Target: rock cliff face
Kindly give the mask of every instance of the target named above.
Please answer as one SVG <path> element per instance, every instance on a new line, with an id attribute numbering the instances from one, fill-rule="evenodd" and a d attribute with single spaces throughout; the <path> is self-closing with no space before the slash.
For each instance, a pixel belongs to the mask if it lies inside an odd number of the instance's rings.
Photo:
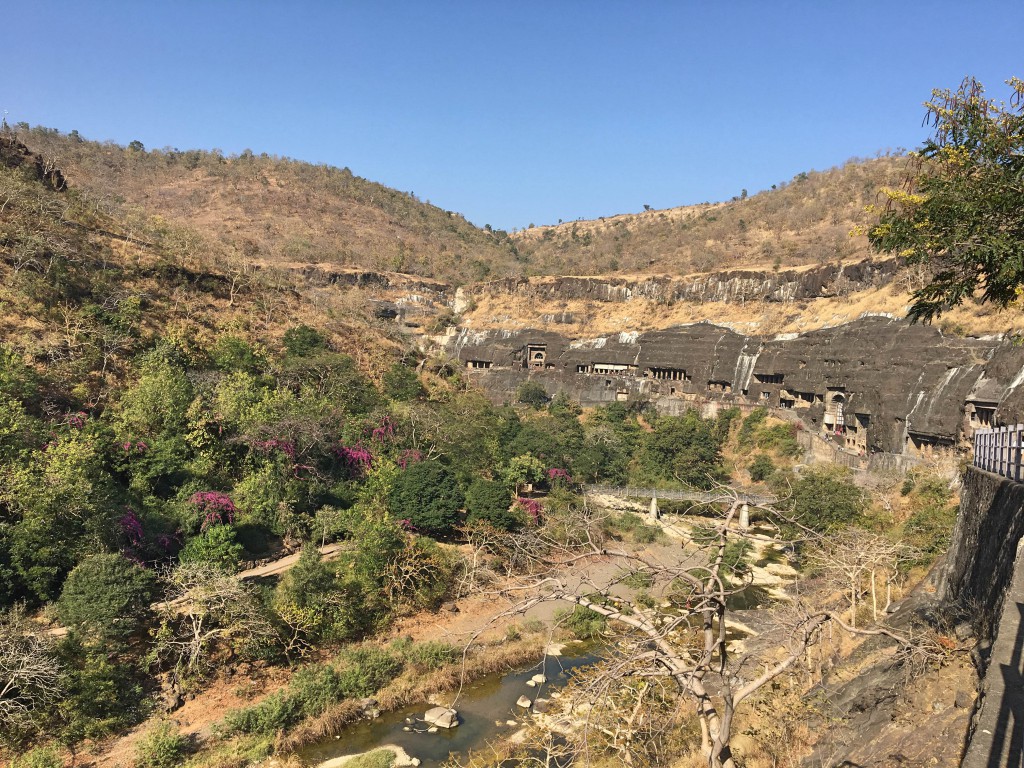
<path id="1" fill-rule="evenodd" d="M 890 282 L 897 271 L 898 265 L 895 260 L 865 260 L 851 264 L 830 264 L 807 269 L 776 271 L 733 270 L 681 277 L 655 276 L 640 279 L 625 277 L 557 277 L 508 279 L 477 284 L 463 289 L 465 296 L 502 295 L 518 295 L 536 299 L 583 300 L 602 302 L 618 302 L 641 298 L 664 302 L 688 301 L 695 302 L 743 302 L 756 300 L 782 302 L 841 296 L 851 292 L 879 287 Z"/>
<path id="2" fill-rule="evenodd" d="M 1013 421 L 1021 416 L 1016 390 L 1024 380 L 1024 349 L 1000 338 L 965 338 L 945 336 L 935 328 L 882 317 L 870 317 L 849 324 L 804 334 L 772 337 L 745 336 L 707 322 L 639 334 L 629 333 L 593 339 L 569 339 L 551 331 L 477 332 L 463 330 L 449 339 L 448 351 L 468 368 L 497 400 L 508 399 L 522 380 L 531 376 L 551 393 L 565 392 L 586 406 L 623 400 L 648 399 L 669 412 L 705 402 L 752 406 L 765 405 L 792 412 L 811 430 L 827 432 L 838 447 L 854 452 L 926 453 L 938 446 L 951 446 L 994 418 Z"/>

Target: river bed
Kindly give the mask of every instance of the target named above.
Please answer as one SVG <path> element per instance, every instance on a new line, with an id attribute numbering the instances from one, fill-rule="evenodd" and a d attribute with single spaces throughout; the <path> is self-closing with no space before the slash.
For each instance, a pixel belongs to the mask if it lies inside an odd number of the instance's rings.
<path id="1" fill-rule="evenodd" d="M 346 727 L 340 737 L 299 750 L 298 755 L 304 765 L 313 766 L 333 758 L 368 751 L 391 744 L 401 747 L 411 756 L 419 758 L 425 768 L 440 766 L 453 754 L 465 756 L 467 750 L 483 748 L 489 740 L 518 731 L 526 712 L 515 703 L 522 694 L 531 699 L 546 696 L 567 684 L 571 670 L 596 662 L 597 656 L 587 652 L 582 644 L 571 644 L 567 650 L 570 655 L 550 656 L 527 668 L 503 674 L 493 674 L 467 684 L 455 706 L 459 714 L 460 724 L 454 729 L 440 729 L 435 733 L 428 733 L 421 717 L 432 705 L 422 703 L 385 713 L 373 720 L 363 720 Z M 549 681 L 536 687 L 526 686 L 527 680 L 541 672 Z M 452 692 L 437 696 L 438 703 L 449 703 L 456 694 Z M 505 725 L 507 720 L 517 720 L 516 726 Z M 411 717 L 415 722 L 409 727 L 405 721 Z"/>

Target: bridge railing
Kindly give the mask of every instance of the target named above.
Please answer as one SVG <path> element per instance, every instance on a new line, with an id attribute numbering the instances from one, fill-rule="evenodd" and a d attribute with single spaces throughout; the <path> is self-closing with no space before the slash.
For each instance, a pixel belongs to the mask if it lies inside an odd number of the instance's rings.
<path id="1" fill-rule="evenodd" d="M 1024 424 L 974 431 L 974 467 L 1017 481 L 1024 481 L 1024 471 L 1022 471 L 1022 448 L 1024 448 Z"/>
<path id="2" fill-rule="evenodd" d="M 676 490 L 671 490 L 646 487 L 595 485 L 585 485 L 584 488 L 587 493 L 607 495 L 629 498 L 642 498 L 649 499 L 653 497 L 664 500 L 683 500 L 707 503 L 724 500 L 730 497 L 728 492 Z M 736 490 L 737 497 L 742 501 L 753 504 L 770 504 L 778 501 L 776 496 L 749 494 Z"/>

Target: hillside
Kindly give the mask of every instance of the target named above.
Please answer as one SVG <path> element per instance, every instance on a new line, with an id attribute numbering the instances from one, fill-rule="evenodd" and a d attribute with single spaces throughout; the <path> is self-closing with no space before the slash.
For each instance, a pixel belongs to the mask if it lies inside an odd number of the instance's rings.
<path id="1" fill-rule="evenodd" d="M 412 195 L 361 178 L 349 170 L 249 152 L 229 157 L 215 151 L 133 148 L 87 140 L 47 128 L 19 126 L 18 138 L 66 174 L 70 184 L 86 193 L 99 206 L 147 228 L 147 217 L 160 216 L 158 227 L 175 230 L 187 250 L 204 250 L 221 259 L 258 265 L 311 264 L 409 273 L 459 283 L 521 273 L 515 247 L 504 232 L 478 229 L 456 212 L 445 211 Z"/>
<path id="2" fill-rule="evenodd" d="M 227 334 L 268 349 L 279 349 L 286 330 L 305 322 L 322 330 L 334 346 L 349 353 L 365 371 L 378 375 L 405 343 L 390 324 L 375 319 L 374 306 L 360 290 L 324 290 L 304 277 L 280 270 L 229 270 L 200 250 L 190 256 L 182 250 L 183 237 L 154 219 L 102 204 L 53 165 L 8 136 L 0 135 L 0 332 L 6 349 L 45 372 L 50 408 L 89 408 L 101 405 L 131 365 L 132 358 L 161 339 L 197 353 Z"/>
<path id="3" fill-rule="evenodd" d="M 686 274 L 756 266 L 765 269 L 861 258 L 871 254 L 866 237 L 850 233 L 871 222 L 873 214 L 865 209 L 878 201 L 880 188 L 898 185 L 905 173 L 906 157 L 889 156 L 870 160 L 850 160 L 841 167 L 798 174 L 792 181 L 744 199 L 607 217 L 594 221 L 579 221 L 527 229 L 513 235 L 514 242 L 538 274 L 601 274 L 611 272 L 659 272 Z"/>
<path id="4" fill-rule="evenodd" d="M 176 236 L 185 252 L 203 250 L 220 260 L 264 266 L 309 265 L 401 272 L 430 277 L 455 285 L 529 275 L 593 275 L 615 273 L 689 274 L 741 267 L 780 268 L 862 258 L 871 254 L 865 237 L 850 233 L 872 220 L 866 207 L 877 202 L 880 187 L 900 184 L 906 160 L 898 156 L 849 161 L 840 168 L 798 174 L 792 181 L 749 198 L 532 228 L 512 233 L 475 227 L 458 214 L 354 175 L 352 171 L 251 152 L 229 157 L 215 151 L 127 148 L 49 129 L 22 125 L 18 137 L 66 175 L 71 185 L 85 192 L 94 203 L 145 230 L 150 217 L 160 217 L 156 227 Z"/>

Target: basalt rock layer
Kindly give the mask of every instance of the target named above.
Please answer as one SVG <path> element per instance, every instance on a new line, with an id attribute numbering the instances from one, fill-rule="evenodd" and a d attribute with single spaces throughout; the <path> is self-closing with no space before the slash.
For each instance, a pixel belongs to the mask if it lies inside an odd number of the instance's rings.
<path id="1" fill-rule="evenodd" d="M 974 428 L 1017 421 L 1023 414 L 1024 396 L 1016 393 L 1024 378 L 1024 348 L 1003 337 L 971 338 L 945 335 L 936 328 L 883 317 L 869 317 L 847 324 L 806 333 L 766 337 L 743 335 L 711 323 L 700 323 L 641 333 L 626 333 L 589 339 L 571 339 L 549 330 L 479 331 L 462 330 L 449 338 L 448 353 L 457 358 L 496 400 L 509 400 L 520 383 L 530 377 L 543 385 L 550 395 L 563 391 L 586 406 L 615 401 L 648 400 L 670 413 L 700 403 L 771 406 L 799 418 L 808 429 L 825 432 L 841 448 L 854 452 L 919 453 L 969 437 Z"/>

